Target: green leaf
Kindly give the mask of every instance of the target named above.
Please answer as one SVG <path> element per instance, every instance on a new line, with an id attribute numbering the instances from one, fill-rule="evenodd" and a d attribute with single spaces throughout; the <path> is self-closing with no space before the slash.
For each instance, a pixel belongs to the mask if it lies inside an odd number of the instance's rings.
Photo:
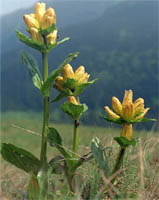
<path id="1" fill-rule="evenodd" d="M 68 102 L 65 102 L 61 107 L 62 110 L 69 115 L 75 120 L 78 120 L 80 117 L 88 108 L 85 104 L 76 105 Z"/>
<path id="2" fill-rule="evenodd" d="M 151 119 L 147 118 L 143 118 L 141 119 L 136 121 L 137 122 L 143 122 L 154 121 L 155 122 L 159 120 L 155 119 Z M 135 124 L 135 120 L 134 122 Z"/>
<path id="3" fill-rule="evenodd" d="M 99 79 L 95 79 L 93 80 L 88 82 L 80 85 L 76 87 L 74 93 L 73 92 L 74 96 L 77 96 L 83 92 L 85 88 L 92 84 L 93 84 Z"/>
<path id="4" fill-rule="evenodd" d="M 43 29 L 39 30 L 39 33 L 43 36 L 47 36 L 48 35 L 55 30 L 57 30 L 57 28 L 55 24 L 52 24 L 51 26 L 47 28 L 42 30 Z"/>
<path id="5" fill-rule="evenodd" d="M 40 162 L 34 155 L 27 151 L 21 148 L 19 148 L 11 144 L 2 143 L 1 154 L 4 160 L 5 160 L 19 168 L 29 173 L 37 174 L 40 168 L 41 163 Z"/>
<path id="6" fill-rule="evenodd" d="M 56 129 L 51 127 L 49 127 L 48 130 L 48 135 L 47 139 L 48 137 L 48 141 L 50 145 L 50 146 L 54 147 L 55 146 L 61 153 L 65 158 L 69 158 L 70 160 L 71 156 L 68 151 L 65 151 L 67 150 L 63 147 L 62 140 L 62 139 L 60 135 Z"/>
<path id="7" fill-rule="evenodd" d="M 120 119 L 117 120 L 112 118 L 102 116 L 103 119 L 107 121 L 112 122 L 118 124 L 122 124 L 127 122 Z"/>
<path id="8" fill-rule="evenodd" d="M 93 156 L 100 167 L 104 172 L 107 177 L 109 174 L 109 169 L 108 164 L 106 160 L 106 158 L 104 154 L 103 148 L 98 138 L 96 137 L 92 139 L 91 147 L 91 151 L 93 155 Z"/>
<path id="9" fill-rule="evenodd" d="M 34 175 L 32 175 L 30 181 L 29 180 L 28 191 L 28 198 L 29 200 L 33 200 L 37 199 L 38 200 L 40 196 L 40 189 L 38 180 L 36 176 Z"/>
<path id="10" fill-rule="evenodd" d="M 38 66 L 36 59 L 32 56 L 28 54 L 25 52 L 23 52 L 21 56 L 22 60 L 22 63 L 26 65 L 29 71 L 29 73 L 32 79 L 32 81 L 36 88 L 37 87 L 39 89 L 41 88 L 42 84 L 42 80 L 40 72 Z"/>
<path id="11" fill-rule="evenodd" d="M 71 89 L 74 89 L 75 88 L 78 81 L 74 79 L 67 78 L 66 82 L 64 83 L 64 87 Z"/>
<path id="12" fill-rule="evenodd" d="M 60 101 L 62 99 L 67 96 L 71 96 L 68 94 L 70 94 L 69 90 L 67 90 L 65 91 L 60 93 L 56 98 L 51 101 L 51 103 Z"/>
<path id="13" fill-rule="evenodd" d="M 126 147 L 130 145 L 134 146 L 135 148 L 138 139 L 136 138 L 132 138 L 134 139 L 129 140 L 125 137 L 123 136 L 119 136 L 121 137 L 114 137 L 114 140 L 122 147 Z"/>
<path id="14" fill-rule="evenodd" d="M 64 66 L 69 63 L 75 58 L 76 58 L 79 53 L 80 52 L 74 52 L 76 53 L 72 53 L 68 55 L 68 56 L 64 61 L 56 70 L 52 71 L 48 78 L 44 83 L 41 88 L 41 91 L 44 96 L 48 96 L 51 86 L 52 86 L 55 79 L 62 71 Z"/>
<path id="15" fill-rule="evenodd" d="M 63 43 L 66 41 L 67 41 L 71 38 L 67 37 L 62 40 L 58 42 L 53 44 L 49 44 L 48 47 L 47 52 L 49 52 L 54 48 Z"/>
<path id="16" fill-rule="evenodd" d="M 38 171 L 37 178 L 39 183 L 40 191 L 40 199 L 42 199 L 46 198 L 47 193 L 48 189 L 48 184 L 52 169 L 51 168 L 46 162 L 44 162 L 42 167 L 39 172 Z"/>
<path id="17" fill-rule="evenodd" d="M 24 43 L 28 46 L 32 47 L 33 48 L 42 52 L 45 52 L 46 50 L 46 46 L 44 44 L 40 44 L 34 41 L 28 37 L 24 34 L 18 31 L 16 31 L 16 34 L 19 40 Z"/>

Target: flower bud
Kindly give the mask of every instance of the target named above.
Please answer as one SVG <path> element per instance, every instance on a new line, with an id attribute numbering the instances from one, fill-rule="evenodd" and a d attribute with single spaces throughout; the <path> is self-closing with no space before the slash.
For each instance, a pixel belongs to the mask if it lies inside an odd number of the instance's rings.
<path id="1" fill-rule="evenodd" d="M 48 46 L 50 44 L 55 44 L 56 43 L 57 35 L 57 30 L 56 30 L 52 32 L 48 35 L 47 36 L 46 38 Z"/>
<path id="2" fill-rule="evenodd" d="M 31 15 L 24 15 L 24 20 L 28 28 L 30 29 L 31 27 L 38 28 L 40 27 L 39 23 L 35 17 L 34 16 L 33 18 L 34 14 L 29 14 Z"/>
<path id="3" fill-rule="evenodd" d="M 44 29 L 45 29 L 53 25 L 54 24 L 56 24 L 56 16 L 55 12 L 53 8 L 49 7 L 47 11 L 45 13 L 42 19 L 41 24 L 41 28 Z"/>
<path id="4" fill-rule="evenodd" d="M 64 84 L 63 77 L 59 76 L 57 76 L 55 80 L 55 84 L 54 87 L 60 91 L 63 91 L 64 87 Z"/>
<path id="5" fill-rule="evenodd" d="M 75 72 L 75 79 L 77 80 L 81 78 L 84 74 L 85 73 L 85 69 L 84 66 L 79 66 Z"/>
<path id="6" fill-rule="evenodd" d="M 127 90 L 129 91 L 125 90 L 124 100 L 123 98 L 122 106 L 126 105 L 124 104 L 128 104 L 132 103 L 133 94 L 132 90 Z"/>
<path id="7" fill-rule="evenodd" d="M 120 116 L 122 113 L 122 105 L 118 98 L 114 97 L 112 97 L 112 107 L 115 113 L 119 114 Z"/>
<path id="8" fill-rule="evenodd" d="M 80 79 L 76 79 L 78 80 L 78 85 L 80 85 L 88 82 L 88 80 L 90 76 L 88 73 L 84 73 L 82 77 Z"/>
<path id="9" fill-rule="evenodd" d="M 79 104 L 77 100 L 74 96 L 68 96 L 68 102 L 76 105 L 80 105 Z"/>
<path id="10" fill-rule="evenodd" d="M 63 76 L 64 82 L 68 79 L 66 78 L 74 79 L 75 75 L 73 71 L 72 66 L 70 64 L 66 64 L 68 65 L 65 65 L 62 72 Z"/>
<path id="11" fill-rule="evenodd" d="M 121 136 L 125 137 L 129 140 L 131 140 L 132 136 L 132 124 L 124 124 L 122 125 Z"/>
<path id="12" fill-rule="evenodd" d="M 35 13 L 36 19 L 40 22 L 41 22 L 44 15 L 46 11 L 46 7 L 45 3 L 38 3 L 40 2 L 36 3 L 35 8 Z"/>
<path id="13" fill-rule="evenodd" d="M 142 119 L 146 114 L 150 108 L 145 108 L 147 109 L 144 109 L 142 113 L 138 115 L 135 119 L 138 120 Z"/>
<path id="14" fill-rule="evenodd" d="M 116 120 L 120 118 L 120 116 L 119 116 L 112 111 L 108 106 L 106 106 L 104 107 L 106 112 L 110 118 L 115 119 L 116 119 Z"/>
<path id="15" fill-rule="evenodd" d="M 129 120 L 133 119 L 134 113 L 134 106 L 131 102 L 130 104 L 127 104 L 122 107 L 122 116 L 125 120 Z"/>
<path id="16" fill-rule="evenodd" d="M 32 27 L 33 28 L 30 28 L 29 32 L 30 32 L 32 39 L 33 40 L 39 43 L 39 44 L 43 44 L 44 42 L 42 37 L 39 33 L 37 29 Z"/>

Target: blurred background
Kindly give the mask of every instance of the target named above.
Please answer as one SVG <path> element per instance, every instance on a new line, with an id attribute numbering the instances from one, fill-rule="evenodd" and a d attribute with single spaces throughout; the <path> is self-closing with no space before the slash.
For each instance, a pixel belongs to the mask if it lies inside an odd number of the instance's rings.
<path id="1" fill-rule="evenodd" d="M 56 68 L 70 52 L 80 51 L 80 55 L 71 64 L 75 70 L 80 65 L 85 66 L 87 72 L 91 74 L 90 79 L 100 78 L 94 85 L 88 87 L 81 96 L 81 102 L 87 104 L 89 108 L 82 120 L 82 123 L 88 125 L 103 125 L 107 123 L 99 117 L 104 113 L 104 105 L 111 106 L 111 97 L 115 96 L 122 100 L 125 89 L 132 89 L 134 93 L 134 100 L 139 97 L 145 98 L 145 107 L 151 107 L 147 117 L 152 118 L 158 118 L 159 114 L 159 83 L 158 79 L 159 75 L 158 70 L 158 13 L 159 9 L 157 0 L 136 0 L 126 0 L 124 1 L 118 0 L 92 1 L 88 0 L 73 1 L 55 0 L 43 1 L 49 6 L 53 7 L 56 11 L 58 32 L 59 32 L 59 40 L 69 36 L 71 40 L 56 48 L 49 54 L 49 67 L 50 71 Z M 1 12 L 0 16 L 1 22 L 1 29 L 0 33 L 1 43 L 1 108 L 2 116 L 11 113 L 14 117 L 14 113 L 32 113 L 41 114 L 43 102 L 40 93 L 33 85 L 27 69 L 21 62 L 21 52 L 24 50 L 34 55 L 37 59 L 41 71 L 41 56 L 39 52 L 27 47 L 16 38 L 15 29 L 27 34 L 26 27 L 23 21 L 23 15 L 34 12 L 34 5 L 36 1 L 6 0 L 1 3 Z M 51 106 L 51 111 L 55 110 L 49 119 L 53 122 L 68 122 L 68 116 L 59 110 L 62 101 Z M 52 90 L 52 98 L 54 98 L 59 92 Z M 144 124 L 148 128 L 152 128 L 152 122 Z"/>

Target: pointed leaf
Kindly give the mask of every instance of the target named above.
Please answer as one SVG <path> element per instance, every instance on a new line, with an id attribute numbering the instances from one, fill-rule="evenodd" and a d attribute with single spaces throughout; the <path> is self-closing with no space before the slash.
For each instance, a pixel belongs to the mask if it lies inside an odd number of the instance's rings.
<path id="1" fill-rule="evenodd" d="M 49 52 L 54 48 L 63 43 L 66 41 L 67 41 L 71 38 L 67 37 L 62 40 L 56 43 L 48 45 L 47 53 L 48 52 Z"/>
<path id="2" fill-rule="evenodd" d="M 36 175 L 38 172 L 40 168 L 41 163 L 40 162 L 34 155 L 27 151 L 21 148 L 19 148 L 11 144 L 2 143 L 1 154 L 4 160 L 5 160 L 19 168 L 29 173 L 34 173 Z"/>
<path id="3" fill-rule="evenodd" d="M 46 50 L 46 48 L 44 44 L 40 44 L 34 41 L 28 37 L 24 34 L 18 31 L 16 31 L 16 34 L 19 40 L 24 43 L 28 46 L 30 46 L 30 47 L 40 51 L 43 52 L 47 51 Z"/>
<path id="4" fill-rule="evenodd" d="M 45 29 L 41 30 L 39 30 L 39 33 L 44 36 L 47 36 L 48 35 L 55 30 L 57 30 L 57 28 L 55 24 L 52 24 L 51 26 Z"/>
<path id="5" fill-rule="evenodd" d="M 88 82 L 80 85 L 75 88 L 74 96 L 77 96 L 83 92 L 85 88 L 92 84 L 93 84 L 99 79 L 95 79 L 93 80 Z"/>
<path id="6" fill-rule="evenodd" d="M 22 60 L 22 63 L 26 65 L 29 71 L 29 73 L 32 79 L 32 81 L 36 88 L 37 87 L 39 89 L 41 88 L 42 84 L 42 80 L 40 72 L 38 66 L 36 59 L 32 56 L 28 54 L 25 52 L 23 52 L 21 56 Z"/>
<path id="7" fill-rule="evenodd" d="M 61 107 L 62 110 L 69 115 L 75 120 L 78 120 L 80 117 L 88 108 L 85 104 L 76 105 L 68 102 L 65 102 Z"/>
<path id="8" fill-rule="evenodd" d="M 134 146 L 135 148 L 138 139 L 136 138 L 134 138 L 130 140 L 129 140 L 125 137 L 122 136 L 118 137 L 114 137 L 114 140 L 122 147 L 126 147 L 130 145 Z"/>
<path id="9" fill-rule="evenodd" d="M 50 89 L 52 86 L 55 79 L 62 71 L 64 66 L 69 63 L 75 58 L 76 58 L 79 53 L 80 52 L 74 52 L 76 53 L 72 53 L 68 55 L 68 56 L 64 61 L 56 70 L 52 71 L 48 78 L 44 83 L 41 88 L 41 91 L 44 96 L 47 96 L 49 93 Z"/>
<path id="10" fill-rule="evenodd" d="M 109 174 L 109 169 L 104 153 L 102 146 L 98 138 L 96 137 L 92 139 L 91 147 L 91 151 L 96 161 L 100 167 L 104 172 L 107 177 Z"/>
<path id="11" fill-rule="evenodd" d="M 60 135 L 56 129 L 51 127 L 49 127 L 48 130 L 48 141 L 50 145 L 50 146 L 54 147 L 55 145 L 56 147 L 61 153 L 65 158 L 69 158 L 70 160 L 71 156 L 68 151 L 64 148 L 62 143 L 62 139 Z"/>
<path id="12" fill-rule="evenodd" d="M 34 175 L 32 175 L 30 181 L 29 180 L 28 191 L 28 199 L 31 200 L 39 199 L 40 195 L 40 189 L 38 180 L 36 176 Z"/>
<path id="13" fill-rule="evenodd" d="M 67 96 L 69 96 L 69 90 L 67 90 L 65 91 L 60 93 L 56 98 L 51 101 L 51 103 L 60 101 L 62 99 Z"/>
<path id="14" fill-rule="evenodd" d="M 126 122 L 120 119 L 117 120 L 112 118 L 102 116 L 103 119 L 109 122 L 112 122 L 117 124 L 121 124 L 126 123 Z"/>

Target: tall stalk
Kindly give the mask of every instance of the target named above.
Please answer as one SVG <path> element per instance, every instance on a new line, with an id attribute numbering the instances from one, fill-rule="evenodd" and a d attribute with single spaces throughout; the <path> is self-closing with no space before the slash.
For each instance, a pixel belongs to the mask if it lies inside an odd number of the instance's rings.
<path id="1" fill-rule="evenodd" d="M 43 124 L 42 135 L 41 148 L 41 152 L 40 159 L 42 163 L 46 161 L 47 161 L 46 153 L 47 151 L 47 131 L 48 127 L 49 113 L 49 105 L 50 107 L 49 97 L 44 97 L 44 101 L 43 118 Z M 45 82 L 47 80 L 48 74 L 48 63 L 47 54 L 45 51 L 43 54 L 42 52 L 43 68 L 43 81 Z"/>
<path id="2" fill-rule="evenodd" d="M 123 163 L 124 156 L 126 151 L 126 147 L 121 147 L 119 152 L 115 166 L 113 170 L 112 174 L 116 173 L 121 167 Z M 113 184 L 115 180 L 115 177 L 112 181 Z"/>
<path id="3" fill-rule="evenodd" d="M 74 122 L 74 131 L 73 140 L 73 144 L 72 157 L 75 158 L 77 157 L 78 148 L 79 142 L 79 136 L 78 129 L 79 123 L 76 119 Z"/>

